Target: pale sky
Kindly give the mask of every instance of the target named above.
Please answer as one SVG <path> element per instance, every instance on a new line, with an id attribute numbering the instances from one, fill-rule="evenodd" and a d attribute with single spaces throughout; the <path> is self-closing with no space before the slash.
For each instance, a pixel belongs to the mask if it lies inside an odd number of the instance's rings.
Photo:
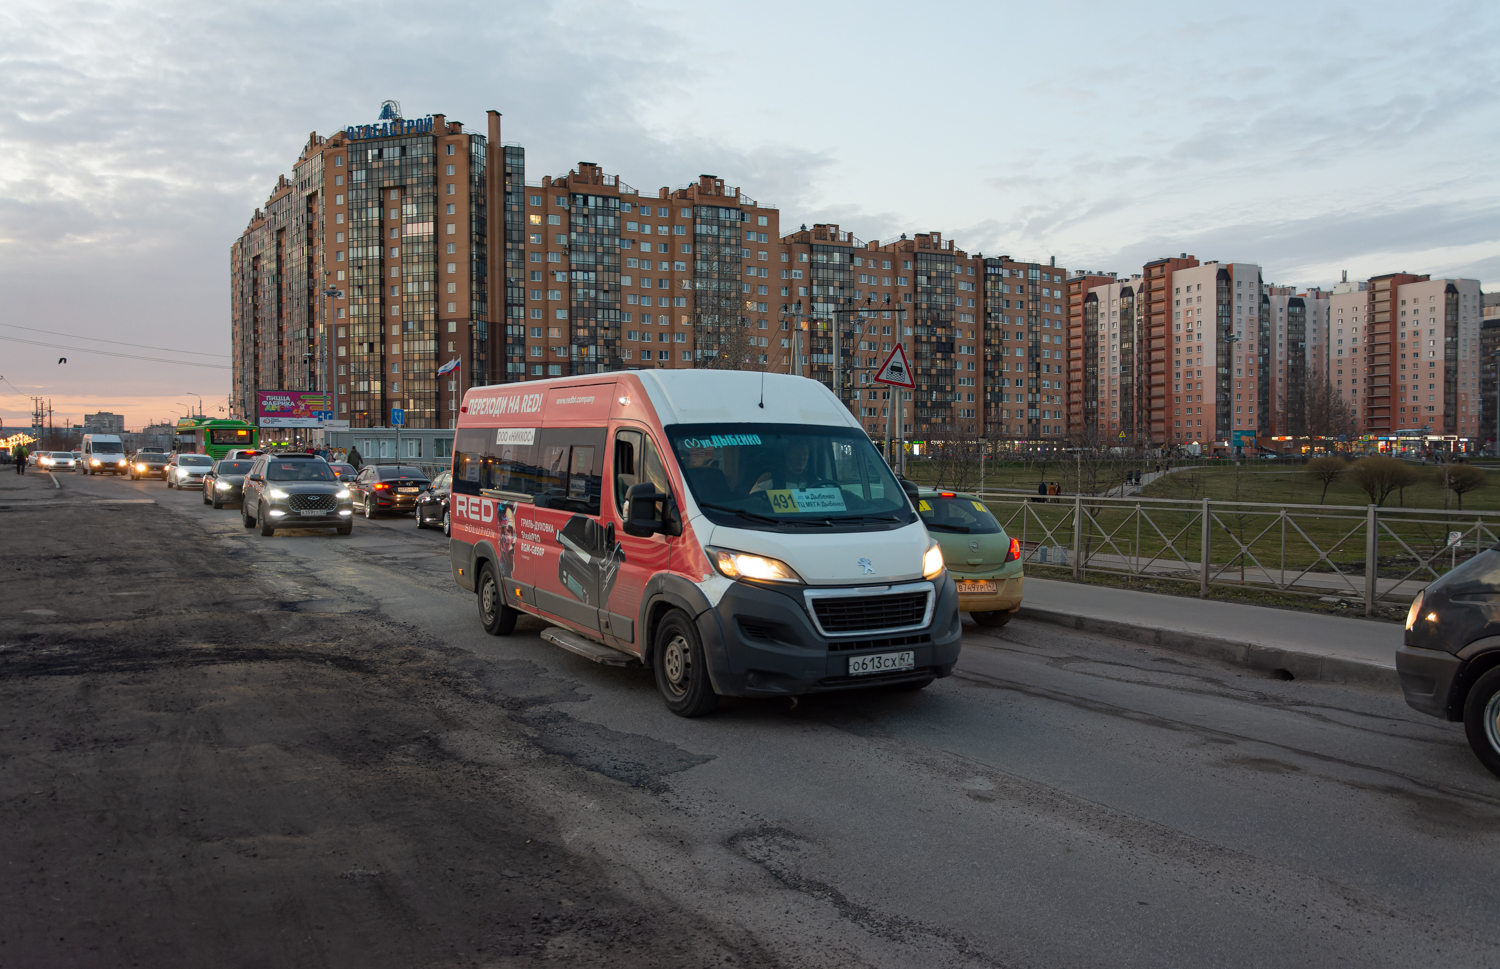
<path id="1" fill-rule="evenodd" d="M 503 140 L 525 145 L 530 180 L 592 160 L 645 192 L 712 173 L 782 211 L 783 228 L 832 220 L 865 240 L 936 229 L 964 249 L 1126 274 L 1167 253 L 1261 264 L 1267 281 L 1304 287 L 1400 270 L 1500 283 L 1500 4 L 1489 3 L 1111 3 L 1074 0 L 1023 3 L 611 2 L 240 3 L 5 0 L 0 16 L 0 415 L 8 429 L 25 421 L 32 393 L 51 398 L 60 423 L 99 409 L 125 413 L 129 427 L 179 414 L 201 394 L 211 415 L 229 392 L 228 249 L 308 138 L 374 119 L 382 99 L 399 99 L 408 118 L 439 112 L 482 132 L 488 107 L 504 113 Z"/>

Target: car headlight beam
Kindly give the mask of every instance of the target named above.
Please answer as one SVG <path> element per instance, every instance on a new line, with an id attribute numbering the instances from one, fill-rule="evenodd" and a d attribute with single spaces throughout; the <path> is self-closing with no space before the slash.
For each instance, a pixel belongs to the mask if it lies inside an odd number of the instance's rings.
<path id="1" fill-rule="evenodd" d="M 942 574 L 945 564 L 940 544 L 934 540 L 925 553 L 923 559 L 923 572 L 924 578 L 931 580 Z"/>
<path id="2" fill-rule="evenodd" d="M 274 499 L 284 499 L 290 496 L 285 490 L 278 488 L 272 488 L 267 491 L 269 496 Z"/>
<path id="3" fill-rule="evenodd" d="M 1410 630 L 1414 627 L 1421 612 L 1425 596 L 1425 589 L 1419 591 L 1413 600 L 1409 609 L 1405 625 L 1405 630 Z"/>
<path id="4" fill-rule="evenodd" d="M 802 579 L 792 568 L 782 561 L 768 557 L 726 549 L 709 547 L 707 551 L 716 569 L 727 578 L 778 582 L 801 583 Z"/>

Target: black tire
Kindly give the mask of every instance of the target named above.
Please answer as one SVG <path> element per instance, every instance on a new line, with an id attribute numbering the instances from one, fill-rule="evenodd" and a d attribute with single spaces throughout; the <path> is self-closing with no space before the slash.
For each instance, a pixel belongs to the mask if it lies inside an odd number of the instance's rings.
<path id="1" fill-rule="evenodd" d="M 424 521 L 421 509 L 419 507 L 414 513 L 415 524 L 418 529 L 425 529 L 426 525 Z"/>
<path id="2" fill-rule="evenodd" d="M 675 609 L 666 614 L 657 627 L 653 651 L 653 668 L 658 689 L 668 709 L 681 717 L 699 717 L 716 709 L 718 698 L 709 679 L 705 654 L 695 626 L 683 612 Z"/>
<path id="3" fill-rule="evenodd" d="M 992 628 L 998 628 L 1007 624 L 1013 617 L 1015 613 L 1011 611 L 988 611 L 970 613 L 977 624 L 983 627 Z"/>
<path id="4" fill-rule="evenodd" d="M 480 571 L 476 588 L 480 617 L 484 630 L 489 634 L 495 636 L 508 636 L 513 632 L 519 615 L 518 611 L 505 604 L 502 590 L 492 562 L 487 562 Z"/>
<path id="5" fill-rule="evenodd" d="M 1467 693 L 1464 711 L 1464 725 L 1468 741 L 1475 755 L 1491 773 L 1500 776 L 1500 666 L 1484 673 Z"/>
<path id="6" fill-rule="evenodd" d="M 363 512 L 367 520 L 373 520 L 375 516 L 375 512 L 373 510 L 373 506 L 367 495 L 363 503 Z"/>
<path id="7" fill-rule="evenodd" d="M 265 537 L 269 537 L 274 535 L 275 527 L 272 523 L 270 518 L 263 508 L 257 508 L 257 515 L 260 525 L 260 534 Z"/>
<path id="8" fill-rule="evenodd" d="M 352 522 L 349 524 L 337 526 L 337 534 L 341 536 L 349 536 L 352 532 Z"/>
<path id="9" fill-rule="evenodd" d="M 166 488 L 170 490 L 174 487 L 171 477 L 167 476 L 165 479 Z"/>
<path id="10" fill-rule="evenodd" d="M 924 689 L 931 685 L 934 681 L 935 677 L 927 677 L 922 679 L 895 684 L 890 687 L 893 691 L 908 692 L 916 692 Z"/>
<path id="11" fill-rule="evenodd" d="M 254 518 L 250 515 L 248 503 L 244 502 L 241 509 L 242 524 L 246 529 L 250 529 L 254 527 L 256 523 Z"/>
<path id="12" fill-rule="evenodd" d="M 216 510 L 221 510 L 223 507 L 223 501 L 216 498 L 212 502 L 212 507 Z"/>
<path id="13" fill-rule="evenodd" d="M 208 493 L 207 489 L 205 489 L 202 494 L 202 500 L 205 505 L 214 504 Z"/>
<path id="14" fill-rule="evenodd" d="M 450 514 L 448 510 L 443 511 L 442 524 L 442 531 L 445 536 L 451 537 L 451 525 Z"/>

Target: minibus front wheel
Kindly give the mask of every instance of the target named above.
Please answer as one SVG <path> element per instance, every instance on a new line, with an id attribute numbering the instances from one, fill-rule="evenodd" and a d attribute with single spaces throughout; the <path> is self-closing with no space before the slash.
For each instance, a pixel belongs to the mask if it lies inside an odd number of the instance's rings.
<path id="1" fill-rule="evenodd" d="M 652 663 L 658 688 L 669 711 L 684 717 L 696 717 L 704 715 L 715 709 L 718 699 L 709 678 L 706 657 L 698 632 L 691 620 L 681 610 L 673 609 L 665 615 L 657 626 Z"/>
<path id="2" fill-rule="evenodd" d="M 503 591 L 499 583 L 493 562 L 486 562 L 481 570 L 477 587 L 478 604 L 483 627 L 488 634 L 496 636 L 510 635 L 514 630 L 518 617 L 518 612 L 504 603 Z"/>

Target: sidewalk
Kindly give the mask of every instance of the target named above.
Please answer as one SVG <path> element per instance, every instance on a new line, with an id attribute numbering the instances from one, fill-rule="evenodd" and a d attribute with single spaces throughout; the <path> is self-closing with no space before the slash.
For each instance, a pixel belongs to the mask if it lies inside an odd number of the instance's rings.
<path id="1" fill-rule="evenodd" d="M 1020 616 L 1197 655 L 1263 671 L 1286 670 L 1293 678 L 1347 683 L 1398 689 L 1393 657 L 1405 634 L 1401 626 L 1393 624 L 1095 586 L 1026 576 Z"/>

